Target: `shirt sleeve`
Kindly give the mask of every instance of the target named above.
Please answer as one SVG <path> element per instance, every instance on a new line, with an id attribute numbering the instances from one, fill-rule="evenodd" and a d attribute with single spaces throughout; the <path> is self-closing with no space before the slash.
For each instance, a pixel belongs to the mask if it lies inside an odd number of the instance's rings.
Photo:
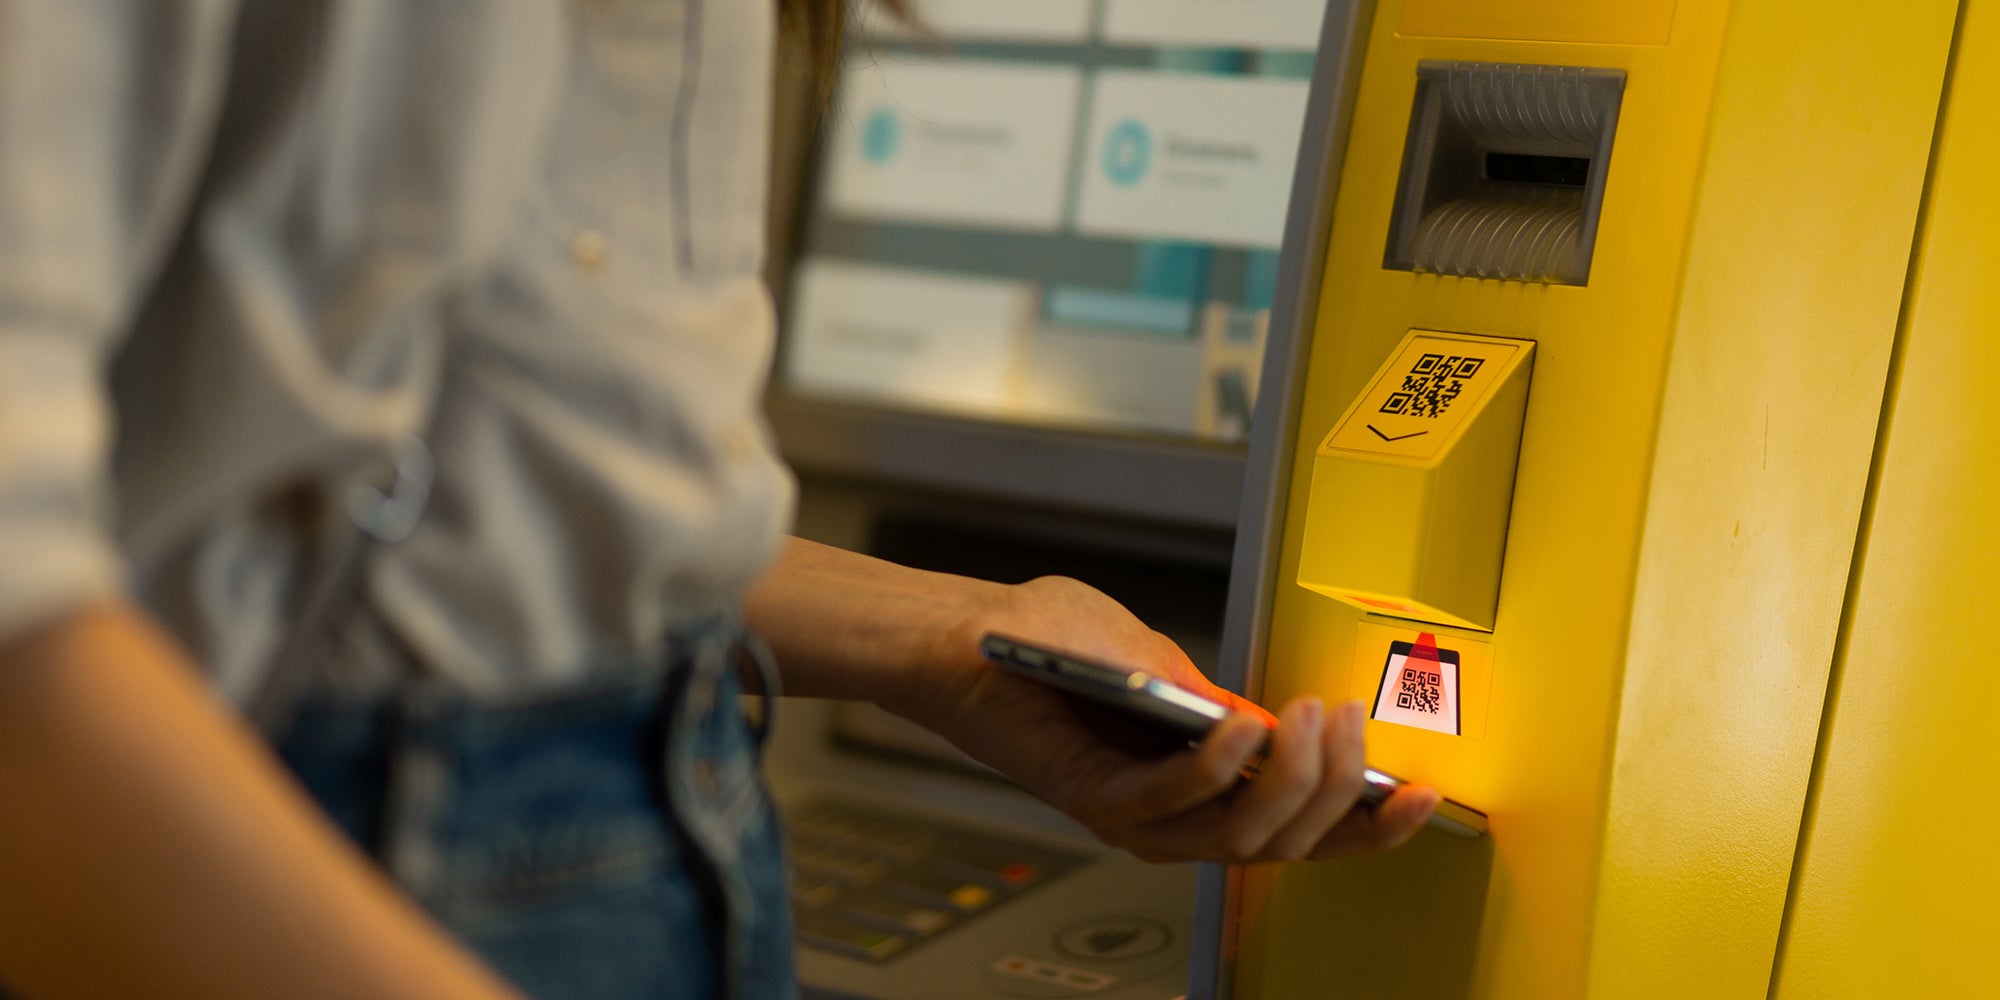
<path id="1" fill-rule="evenodd" d="M 124 570 L 113 537 L 108 464 L 116 419 L 106 385 L 106 369 L 146 284 L 152 279 L 195 190 L 225 79 L 235 0 L 0 0 L 0 641 L 56 614 L 121 591 Z"/>

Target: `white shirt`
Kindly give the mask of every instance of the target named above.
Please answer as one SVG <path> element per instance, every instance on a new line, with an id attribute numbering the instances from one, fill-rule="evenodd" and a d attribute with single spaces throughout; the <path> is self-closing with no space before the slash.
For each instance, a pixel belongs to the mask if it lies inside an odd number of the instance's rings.
<path id="1" fill-rule="evenodd" d="M 0 0 L 0 637 L 90 599 L 136 593 L 192 648 L 227 694 L 241 700 L 260 686 L 314 566 L 315 508 L 379 466 L 397 440 L 417 433 L 434 453 L 438 479 L 414 535 L 370 553 L 346 657 L 400 645 L 426 669 L 480 689 L 578 676 L 594 655 L 647 648 L 672 619 L 733 604 L 773 553 L 791 510 L 792 482 L 773 454 L 757 404 L 772 352 L 772 312 L 761 279 L 773 12 L 770 0 L 175 0 Z"/>

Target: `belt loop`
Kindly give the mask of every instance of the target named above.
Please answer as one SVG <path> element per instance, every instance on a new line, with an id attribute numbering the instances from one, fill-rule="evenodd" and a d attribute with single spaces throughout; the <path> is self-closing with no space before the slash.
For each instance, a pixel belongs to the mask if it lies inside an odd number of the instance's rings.
<path id="1" fill-rule="evenodd" d="M 288 731 L 301 703 L 324 681 L 326 641 L 339 616 L 361 597 L 367 558 L 373 546 L 399 543 L 415 529 L 425 509 L 435 476 L 435 460 L 422 438 L 407 434 L 394 445 L 386 472 L 390 485 L 386 491 L 365 479 L 352 485 L 326 525 L 318 526 L 322 547 L 316 559 L 305 562 L 306 583 L 288 632 L 272 655 L 269 672 L 243 712 L 269 743 L 278 743 Z"/>
<path id="2" fill-rule="evenodd" d="M 768 731 L 778 680 L 769 647 L 746 629 L 739 614 L 725 613 L 702 618 L 677 631 L 668 644 L 669 669 L 663 694 L 661 778 L 674 823 L 686 834 L 711 881 L 725 917 L 717 960 L 726 995 L 734 1000 L 766 997 L 770 992 L 759 985 L 770 972 L 764 966 L 775 959 L 768 936 L 787 927 L 781 892 L 774 901 L 761 892 L 748 864 L 782 864 L 767 829 L 775 819 L 755 761 Z M 761 720 L 747 720 L 725 700 L 755 682 L 766 704 Z M 744 670 L 746 657 L 756 671 Z"/>
<path id="3" fill-rule="evenodd" d="M 346 512 L 351 523 L 377 542 L 393 545 L 405 539 L 414 531 L 426 508 L 435 478 L 435 459 L 422 438 L 407 434 L 393 445 L 390 460 L 391 482 L 386 490 L 370 482 L 357 482 L 346 495 Z"/>

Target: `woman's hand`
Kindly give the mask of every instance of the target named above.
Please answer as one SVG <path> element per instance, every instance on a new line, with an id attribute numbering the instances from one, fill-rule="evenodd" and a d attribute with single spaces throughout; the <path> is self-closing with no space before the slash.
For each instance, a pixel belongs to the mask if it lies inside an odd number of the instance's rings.
<path id="1" fill-rule="evenodd" d="M 939 637 L 930 684 L 892 707 L 944 734 L 969 755 L 999 771 L 1083 823 L 1102 840 L 1151 861 L 1206 860 L 1239 863 L 1325 857 L 1389 848 L 1405 842 L 1428 817 L 1439 797 L 1429 788 L 1405 787 L 1375 809 L 1356 808 L 1363 786 L 1363 716 L 1359 702 L 1325 708 L 1318 698 L 1297 698 L 1277 716 L 1210 683 L 1171 640 L 1147 627 L 1105 594 L 1072 579 L 1047 577 L 1009 588 Z M 1134 726 L 1041 685 L 995 668 L 977 653 L 979 638 L 991 631 L 1105 662 L 1144 670 L 1236 710 L 1193 751 L 1143 744 Z M 1268 738 L 1269 750 L 1255 778 L 1243 775 Z"/>
<path id="2" fill-rule="evenodd" d="M 1362 719 L 1356 704 L 1325 709 L 1317 699 L 1298 699 L 1275 719 L 1260 707 L 1210 684 L 1172 641 L 1148 628 L 1108 596 L 1075 580 L 1051 577 L 1011 586 L 918 570 L 795 538 L 745 600 L 750 623 L 775 649 L 787 694 L 867 699 L 939 732 L 969 754 L 1085 824 L 1100 838 L 1150 860 L 1265 861 L 1323 857 L 1392 847 L 1408 839 L 1435 808 L 1437 792 L 1407 786 L 1373 809 L 1355 807 L 1363 787 Z M 979 641 L 987 631 L 1154 674 L 1235 709 L 1194 751 L 1142 740 L 1137 726 L 994 667 L 979 654 Z M 1268 737 L 1269 753 L 1255 778 L 1242 775 Z"/>

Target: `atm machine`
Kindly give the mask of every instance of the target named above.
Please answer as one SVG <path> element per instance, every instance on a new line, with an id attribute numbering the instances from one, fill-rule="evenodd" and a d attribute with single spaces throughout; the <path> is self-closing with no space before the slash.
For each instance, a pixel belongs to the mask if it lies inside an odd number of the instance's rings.
<path id="1" fill-rule="evenodd" d="M 1321 61 L 1311 112 L 1339 123 L 1307 157 L 1291 259 L 1277 297 L 1224 638 L 1225 678 L 1272 705 L 1306 692 L 1367 703 L 1370 763 L 1487 812 L 1491 827 L 1476 840 L 1429 832 L 1387 855 L 1205 873 L 1194 997 L 1519 998 L 1994 996 L 1992 796 L 2000 759 L 1983 733 L 1999 688 L 1979 636 L 1998 620 L 2000 406 L 1990 391 L 2000 320 L 2000 172 L 2000 11 L 1980 0 L 1837 5 L 1776 0 L 1384 0 L 1334 5 L 1325 31 L 1357 58 Z"/>
<path id="2" fill-rule="evenodd" d="M 932 0 L 920 35 L 861 10 L 849 57 L 805 168 L 790 279 L 777 281 L 783 340 L 768 403 L 779 445 L 801 475 L 800 535 L 910 564 L 1011 582 L 1057 572 L 1095 584 L 1210 666 L 1218 648 L 1248 433 L 1324 0 L 1016 0 Z M 1054 810 L 975 767 L 943 742 L 876 708 L 795 700 L 782 706 L 766 768 L 791 824 L 799 974 L 807 997 L 877 1000 L 1088 996 L 1105 1000 L 1169 1000 L 1185 993 L 1197 866 L 1150 866 L 1100 845 Z"/>

